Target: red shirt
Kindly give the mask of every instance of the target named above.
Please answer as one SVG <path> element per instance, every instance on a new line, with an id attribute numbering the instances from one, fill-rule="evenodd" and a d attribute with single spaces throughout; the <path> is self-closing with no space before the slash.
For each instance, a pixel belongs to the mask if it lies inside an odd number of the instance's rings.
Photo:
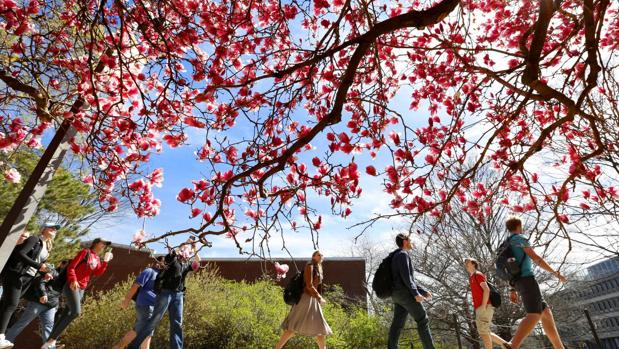
<path id="1" fill-rule="evenodd" d="M 67 280 L 70 285 L 73 281 L 77 281 L 81 289 L 86 289 L 90 278 L 92 274 L 98 276 L 104 273 L 108 264 L 107 262 L 102 262 L 96 253 L 88 249 L 84 249 L 77 254 L 67 266 Z"/>
<path id="2" fill-rule="evenodd" d="M 474 308 L 477 309 L 482 305 L 483 297 L 483 288 L 481 287 L 481 283 L 486 281 L 486 276 L 482 273 L 477 271 L 471 275 L 469 279 L 472 295 Z"/>

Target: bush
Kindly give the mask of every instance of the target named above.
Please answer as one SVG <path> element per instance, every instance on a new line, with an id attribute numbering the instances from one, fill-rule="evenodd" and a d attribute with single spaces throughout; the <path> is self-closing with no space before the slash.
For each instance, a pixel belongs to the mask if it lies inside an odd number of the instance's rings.
<path id="1" fill-rule="evenodd" d="M 282 289 L 267 279 L 253 283 L 235 282 L 222 279 L 212 271 L 204 270 L 188 277 L 184 309 L 184 324 L 185 346 L 190 349 L 252 349 L 273 348 L 281 333 L 280 325 L 290 308 L 282 300 Z M 67 349 L 80 348 L 110 348 L 132 327 L 135 320 L 134 311 L 120 309 L 120 303 L 132 281 L 130 280 L 116 286 L 113 290 L 87 298 L 83 305 L 83 315 L 71 325 L 61 341 L 67 344 Z M 342 304 L 343 297 L 341 289 L 336 289 L 325 295 L 328 300 L 334 300 L 326 304 L 323 310 L 327 320 L 334 332 L 327 340 L 327 347 L 337 349 L 361 349 L 382 348 L 386 347 L 387 328 L 376 318 L 368 315 L 366 311 L 355 306 Z M 157 329 L 151 348 L 156 349 L 168 348 L 168 324 L 167 315 Z M 285 349 L 300 349 L 315 348 L 314 339 L 298 336 L 289 341 Z"/>

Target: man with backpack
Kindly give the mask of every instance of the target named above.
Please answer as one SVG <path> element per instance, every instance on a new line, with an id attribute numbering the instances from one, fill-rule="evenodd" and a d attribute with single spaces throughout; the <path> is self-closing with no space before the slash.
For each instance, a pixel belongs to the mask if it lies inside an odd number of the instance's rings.
<path id="1" fill-rule="evenodd" d="M 526 238 L 522 236 L 523 232 L 523 228 L 521 219 L 517 217 L 509 217 L 506 222 L 506 227 L 510 235 L 507 240 L 511 249 L 514 261 L 517 266 L 518 273 L 512 272 L 513 278 L 511 282 L 513 287 L 511 291 L 511 298 L 512 302 L 517 303 L 519 294 L 525 310 L 527 314 L 520 324 L 510 343 L 513 349 L 519 349 L 523 342 L 534 329 L 537 323 L 541 321 L 544 332 L 555 349 L 564 349 L 551 310 L 543 299 L 539 285 L 534 277 L 533 268 L 533 263 L 557 277 L 562 284 L 568 280 L 559 272 L 554 270 L 543 258 L 536 254 Z"/>
<path id="2" fill-rule="evenodd" d="M 392 324 L 389 332 L 388 345 L 388 349 L 397 349 L 400 335 L 403 328 L 406 322 L 407 316 L 409 313 L 417 324 L 417 329 L 424 349 L 434 349 L 433 340 L 429 325 L 429 320 L 426 312 L 421 302 L 431 298 L 431 293 L 427 291 L 417 284 L 414 277 L 414 271 L 411 259 L 408 253 L 412 248 L 409 236 L 405 234 L 398 234 L 396 237 L 396 243 L 399 248 L 390 255 L 391 261 L 391 268 L 393 288 L 391 295 L 394 305 L 394 315 Z"/>
<path id="3" fill-rule="evenodd" d="M 505 349 L 511 349 L 511 347 L 507 342 L 497 335 L 491 332 L 491 326 L 495 308 L 500 305 L 500 296 L 496 290 L 492 290 L 484 274 L 478 270 L 478 261 L 472 258 L 466 258 L 464 261 L 465 270 L 470 274 L 469 280 L 475 313 L 475 318 L 477 330 L 485 349 L 493 349 L 493 342 Z M 490 298 L 492 293 L 494 294 L 494 300 Z M 498 294 L 498 300 L 495 298 Z M 496 304 L 497 300 L 499 304 Z"/>
<path id="4" fill-rule="evenodd" d="M 138 349 L 146 338 L 152 335 L 155 329 L 163 318 L 167 310 L 169 316 L 170 332 L 170 349 L 182 349 L 184 344 L 182 324 L 183 314 L 183 305 L 185 286 L 185 281 L 187 274 L 191 271 L 197 271 L 200 266 L 200 260 L 194 240 L 191 238 L 178 249 L 172 249 L 164 258 L 164 266 L 155 279 L 154 290 L 156 294 L 155 304 L 152 315 L 145 325 L 136 333 L 136 336 L 127 347 L 129 349 Z"/>

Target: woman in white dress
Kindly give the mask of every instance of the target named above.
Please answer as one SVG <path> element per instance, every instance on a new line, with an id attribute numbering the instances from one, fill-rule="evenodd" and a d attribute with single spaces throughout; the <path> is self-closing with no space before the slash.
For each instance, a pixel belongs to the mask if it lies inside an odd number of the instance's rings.
<path id="1" fill-rule="evenodd" d="M 304 290 L 300 301 L 295 305 L 293 305 L 288 315 L 283 322 L 281 326 L 284 331 L 275 349 L 282 349 L 289 339 L 290 339 L 296 334 L 313 337 L 315 337 L 320 349 L 326 349 L 326 336 L 333 333 L 326 321 L 322 312 L 321 304 L 325 303 L 325 299 L 321 296 L 323 275 L 322 262 L 323 256 L 319 251 L 315 251 L 312 256 L 312 260 L 306 266 L 304 270 Z"/>

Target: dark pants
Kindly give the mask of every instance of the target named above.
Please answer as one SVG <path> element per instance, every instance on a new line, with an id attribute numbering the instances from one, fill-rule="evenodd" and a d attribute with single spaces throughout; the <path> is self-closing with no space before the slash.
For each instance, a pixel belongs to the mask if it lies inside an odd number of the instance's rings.
<path id="1" fill-rule="evenodd" d="M 163 289 L 157 296 L 154 309 L 152 316 L 145 326 L 138 332 L 134 340 L 128 345 L 127 349 L 138 349 L 142 343 L 148 336 L 152 335 L 154 330 L 158 325 L 167 311 L 169 316 L 170 330 L 170 348 L 175 349 L 183 349 L 183 331 L 182 327 L 183 305 L 183 292 L 179 292 Z"/>
<path id="2" fill-rule="evenodd" d="M 28 289 L 34 276 L 26 275 L 22 275 L 10 272 L 6 272 L 2 277 L 2 283 L 3 291 L 2 296 L 0 299 L 0 334 L 5 334 L 10 320 L 18 305 L 22 295 Z"/>
<path id="3" fill-rule="evenodd" d="M 397 349 L 400 336 L 407 319 L 408 314 L 411 315 L 417 324 L 418 333 L 424 349 L 435 349 L 429 325 L 429 320 L 423 305 L 415 300 L 408 290 L 398 290 L 393 293 L 392 298 L 394 305 L 394 315 L 392 324 L 389 332 L 388 345 L 388 349 Z"/>
<path id="4" fill-rule="evenodd" d="M 521 298 L 523 306 L 524 306 L 526 313 L 540 314 L 547 308 L 547 304 L 544 299 L 541 292 L 539 285 L 536 280 L 532 275 L 528 277 L 523 277 L 516 280 L 514 285 Z"/>
<path id="5" fill-rule="evenodd" d="M 80 316 L 81 312 L 81 301 L 84 294 L 84 290 L 78 288 L 77 290 L 72 290 L 67 283 L 63 289 L 63 293 L 66 303 L 65 308 L 61 312 L 55 322 L 51 333 L 49 337 L 51 339 L 57 340 L 71 323 L 74 320 Z"/>

